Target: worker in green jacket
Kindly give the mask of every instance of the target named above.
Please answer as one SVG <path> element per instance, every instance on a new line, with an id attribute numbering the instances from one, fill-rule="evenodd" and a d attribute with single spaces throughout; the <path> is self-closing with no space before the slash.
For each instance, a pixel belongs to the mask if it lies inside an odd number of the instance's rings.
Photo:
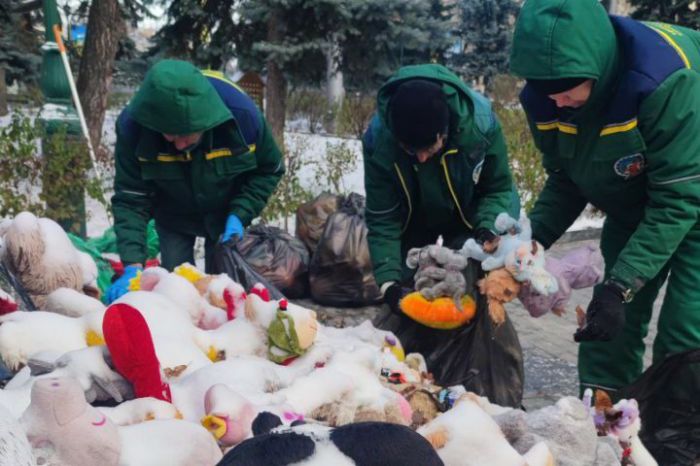
<path id="1" fill-rule="evenodd" d="M 376 281 L 392 311 L 400 314 L 398 303 L 402 296 L 413 290 L 411 284 L 412 272 L 404 265 L 408 249 L 434 243 L 440 234 L 447 245 L 460 248 L 467 237 L 474 237 L 483 244 L 495 238 L 493 231 L 495 218 L 500 212 L 508 211 L 517 218 L 519 211 L 519 203 L 508 165 L 506 146 L 501 129 L 487 99 L 472 90 L 447 68 L 439 65 L 417 65 L 400 68 L 378 91 L 377 111 L 363 138 L 368 242 Z"/>
<path id="2" fill-rule="evenodd" d="M 609 15 L 597 0 L 527 0 L 517 21 L 510 64 L 513 73 L 528 80 L 521 96 L 535 142 L 542 153 L 548 179 L 530 215 L 534 237 L 547 248 L 562 235 L 589 202 L 607 214 L 600 242 L 606 266 L 604 283 L 596 287 L 586 314 L 586 324 L 574 337 L 579 342 L 579 374 L 582 387 L 599 387 L 613 392 L 637 379 L 643 368 L 644 339 L 660 287 L 669 278 L 653 349 L 654 362 L 672 354 L 700 347 L 700 89 L 700 32 L 657 22 L 646 23 Z M 700 392 L 700 375 L 688 377 L 688 389 Z"/>
<path id="3" fill-rule="evenodd" d="M 200 71 L 189 63 L 175 60 L 164 60 L 155 65 L 148 73 L 140 89 L 118 118 L 116 132 L 114 196 L 112 202 L 118 249 L 122 262 L 126 265 L 124 275 L 113 284 L 107 294 L 110 302 L 126 292 L 130 281 L 140 270 L 146 259 L 146 228 L 149 220 L 154 217 L 160 241 L 162 265 L 169 270 L 184 262 L 194 263 L 193 248 L 196 237 L 204 237 L 206 269 L 210 271 L 214 244 L 243 236 L 244 228 L 260 213 L 284 172 L 282 157 L 266 122 L 253 101 L 239 88 L 220 73 Z"/>

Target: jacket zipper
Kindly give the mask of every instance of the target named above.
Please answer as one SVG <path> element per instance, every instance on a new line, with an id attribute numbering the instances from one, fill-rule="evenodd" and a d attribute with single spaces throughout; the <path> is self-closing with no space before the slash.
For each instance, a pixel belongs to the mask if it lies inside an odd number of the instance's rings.
<path id="1" fill-rule="evenodd" d="M 462 210 L 459 202 L 451 182 L 446 161 L 446 156 L 452 154 L 458 153 L 458 149 L 451 149 L 444 153 L 441 158 L 441 163 L 443 167 L 446 181 L 450 192 L 453 199 L 457 208 L 461 218 L 464 223 L 469 229 L 474 230 L 474 227 L 467 221 L 465 216 Z"/>
<path id="2" fill-rule="evenodd" d="M 406 184 L 399 167 L 397 163 L 394 163 L 394 167 L 396 171 L 405 194 L 408 202 L 408 206 L 409 210 L 407 218 L 405 223 L 401 231 L 402 235 L 407 229 L 412 215 L 412 204 L 409 192 Z"/>

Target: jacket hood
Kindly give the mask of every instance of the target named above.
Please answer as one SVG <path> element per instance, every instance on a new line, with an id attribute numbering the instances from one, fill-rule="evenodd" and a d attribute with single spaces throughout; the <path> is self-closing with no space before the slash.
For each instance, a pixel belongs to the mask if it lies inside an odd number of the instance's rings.
<path id="1" fill-rule="evenodd" d="M 128 106 L 128 110 L 133 119 L 146 128 L 165 134 L 182 135 L 205 131 L 233 118 L 231 113 L 208 80 L 196 67 L 187 62 L 176 60 L 163 60 L 152 67 L 140 88 Z"/>
<path id="2" fill-rule="evenodd" d="M 587 108 L 604 99 L 615 81 L 616 70 L 618 66 L 618 45 L 613 26 L 604 7 L 596 0 L 526 0 L 521 10 L 516 24 L 510 61 L 510 68 L 512 73 L 526 79 L 540 79 L 544 80 L 579 77 L 593 79 L 597 81 Z"/>

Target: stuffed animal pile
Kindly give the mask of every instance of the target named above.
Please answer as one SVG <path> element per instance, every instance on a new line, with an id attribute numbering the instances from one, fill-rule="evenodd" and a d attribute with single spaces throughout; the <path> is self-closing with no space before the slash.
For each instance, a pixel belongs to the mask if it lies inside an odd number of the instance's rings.
<path id="1" fill-rule="evenodd" d="M 562 402 L 557 408 L 529 413 L 496 406 L 460 387 L 437 387 L 420 354 L 405 354 L 395 334 L 377 329 L 369 322 L 351 328 L 330 328 L 318 323 L 315 312 L 283 299 L 273 301 L 262 286 L 245 289 L 225 275 L 207 275 L 186 263 L 171 272 L 155 267 L 147 269 L 131 283 L 130 291 L 108 307 L 84 293 L 84 278 L 67 287 L 54 287 L 61 281 L 47 272 L 47 282 L 34 288 L 41 311 L 18 311 L 9 297 L 0 292 L 0 359 L 16 373 L 0 391 L 0 464 L 86 465 L 235 465 L 252 464 L 363 465 L 370 460 L 386 464 L 509 465 L 547 466 L 566 462 L 574 438 L 594 440 L 586 446 L 599 457 L 622 455 L 617 439 L 632 442 L 639 425 L 633 404 L 612 406 L 603 414 L 612 420 L 597 429 L 607 437 L 595 437 L 599 411 L 588 413 L 577 400 Z M 467 259 L 460 253 L 435 245 L 413 253 L 411 260 L 418 270 L 419 292 L 426 301 L 444 299 L 454 314 L 432 319 L 436 325 L 461 325 L 475 309 L 462 275 Z M 482 284 L 487 295 L 518 296 L 519 271 L 530 272 L 515 248 L 507 267 L 493 270 Z M 34 254 L 27 237 L 14 261 L 28 281 L 40 280 L 51 253 Z M 506 272 L 512 281 L 506 291 L 492 288 L 496 275 Z M 27 232 L 26 226 L 46 223 L 26 216 L 14 228 Z M 607 450 L 595 439 L 616 436 Z M 24 255 L 37 258 L 23 263 Z M 492 319 L 501 311 L 494 307 Z"/>

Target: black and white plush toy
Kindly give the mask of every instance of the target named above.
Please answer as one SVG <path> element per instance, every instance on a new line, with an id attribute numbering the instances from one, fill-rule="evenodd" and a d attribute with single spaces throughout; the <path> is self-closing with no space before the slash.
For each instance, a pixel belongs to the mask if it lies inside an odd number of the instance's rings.
<path id="1" fill-rule="evenodd" d="M 396 424 L 377 422 L 366 422 L 349 424 L 335 428 L 310 423 L 284 428 L 277 428 L 282 422 L 274 415 L 263 411 L 256 419 L 253 424 L 254 437 L 243 442 L 228 452 L 217 466 L 284 466 L 301 462 L 306 466 L 374 466 L 440 466 L 444 464 L 430 443 L 423 437 L 407 427 Z"/>

